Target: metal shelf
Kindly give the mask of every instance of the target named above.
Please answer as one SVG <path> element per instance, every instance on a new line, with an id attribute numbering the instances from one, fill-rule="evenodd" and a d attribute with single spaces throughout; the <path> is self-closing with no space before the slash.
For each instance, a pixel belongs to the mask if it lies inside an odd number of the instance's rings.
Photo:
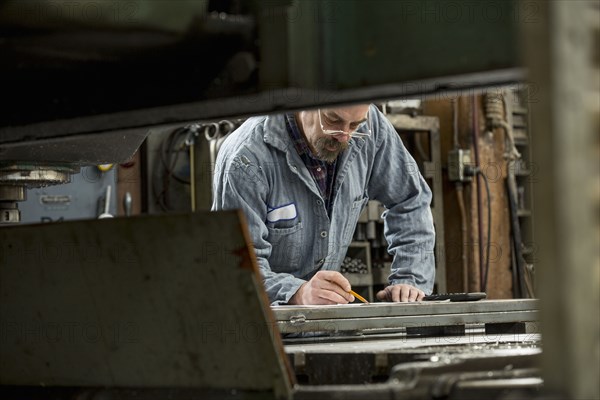
<path id="1" fill-rule="evenodd" d="M 355 241 L 350 243 L 346 256 L 362 260 L 367 266 L 367 274 L 351 273 L 345 273 L 343 274 L 348 280 L 353 288 L 360 288 L 364 290 L 357 290 L 357 292 L 367 298 L 370 302 L 374 301 L 373 290 L 372 286 L 373 282 L 371 258 L 370 245 L 369 241 Z"/>

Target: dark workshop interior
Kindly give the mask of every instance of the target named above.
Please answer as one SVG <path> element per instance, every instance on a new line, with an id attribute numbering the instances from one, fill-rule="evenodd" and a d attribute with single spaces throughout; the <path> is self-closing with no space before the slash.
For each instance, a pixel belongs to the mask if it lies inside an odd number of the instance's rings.
<path id="1" fill-rule="evenodd" d="M 0 0 L 0 323 L 0 399 L 295 399 L 498 399 L 600 399 L 600 0 L 321 0 Z M 422 300 L 404 302 L 384 301 L 377 295 L 390 286 L 401 262 L 391 242 L 393 210 L 370 197 L 341 217 L 350 228 L 338 263 L 319 262 L 316 271 L 336 270 L 368 304 L 313 304 L 295 302 L 276 305 L 263 275 L 265 267 L 253 215 L 238 207 L 220 207 L 223 170 L 236 139 L 261 115 L 267 121 L 298 119 L 303 142 L 312 148 L 305 117 L 317 115 L 324 136 L 330 112 L 370 104 L 362 128 L 334 130 L 350 141 L 348 152 L 378 136 L 385 125 L 415 162 L 400 167 L 423 179 L 429 192 L 435 277 Z M 253 163 L 240 157 L 259 194 L 261 178 L 288 166 Z M 398 192 L 385 177 L 398 175 L 398 159 L 377 160 L 374 165 L 388 163 L 391 173 L 367 178 L 383 191 Z M 264 203 L 263 227 L 284 210 Z M 284 249 L 291 260 L 298 250 L 314 246 L 306 241 Z M 324 250 L 334 260 L 334 227 Z M 305 216 L 300 230 L 319 232 Z M 276 191 L 289 190 L 296 182 L 282 181 Z M 333 168 L 339 182 L 343 170 Z"/>

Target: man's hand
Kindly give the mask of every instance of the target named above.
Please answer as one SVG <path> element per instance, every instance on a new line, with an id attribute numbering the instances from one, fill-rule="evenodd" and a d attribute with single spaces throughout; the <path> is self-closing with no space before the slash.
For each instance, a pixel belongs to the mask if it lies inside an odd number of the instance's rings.
<path id="1" fill-rule="evenodd" d="M 355 301 L 353 296 L 347 292 L 351 290 L 350 282 L 340 273 L 335 271 L 319 271 L 314 275 L 312 279 L 302 285 L 290 300 L 288 304 L 304 305 L 315 304 L 344 304 Z"/>
<path id="2" fill-rule="evenodd" d="M 379 291 L 376 296 L 378 300 L 382 301 L 395 302 L 411 302 L 418 301 L 422 300 L 425 295 L 425 293 L 419 289 L 407 284 L 399 284 L 393 285 L 387 287 L 383 290 Z"/>

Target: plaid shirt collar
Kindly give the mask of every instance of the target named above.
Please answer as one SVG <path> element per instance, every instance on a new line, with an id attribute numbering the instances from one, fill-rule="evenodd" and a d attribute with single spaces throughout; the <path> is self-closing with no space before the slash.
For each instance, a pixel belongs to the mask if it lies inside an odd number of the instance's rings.
<path id="1" fill-rule="evenodd" d="M 286 126 L 287 130 L 291 137 L 295 147 L 302 160 L 316 182 L 325 201 L 328 211 L 333 195 L 333 183 L 335 179 L 337 160 L 330 164 L 317 158 L 313 153 L 308 145 L 297 124 L 294 114 L 289 113 L 285 115 Z"/>
<path id="2" fill-rule="evenodd" d="M 301 133 L 297 124 L 296 119 L 294 114 L 289 113 L 285 115 L 286 125 L 287 130 L 291 137 L 298 153 L 304 161 L 305 155 L 316 161 L 322 163 L 322 161 L 315 157 L 312 152 L 306 141 Z"/>

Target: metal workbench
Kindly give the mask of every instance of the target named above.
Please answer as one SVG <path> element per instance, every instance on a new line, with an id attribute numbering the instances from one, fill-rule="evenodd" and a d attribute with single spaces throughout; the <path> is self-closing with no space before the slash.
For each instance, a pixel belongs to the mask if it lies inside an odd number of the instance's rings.
<path id="1" fill-rule="evenodd" d="M 316 332 L 326 333 L 351 332 L 360 332 L 364 334 L 380 334 L 386 332 L 403 332 L 409 335 L 438 331 L 443 327 L 453 327 L 452 333 L 476 330 L 491 333 L 499 333 L 509 330 L 513 333 L 537 332 L 537 299 L 520 299 L 518 300 L 486 300 L 470 302 L 445 302 L 380 303 L 322 306 L 282 306 L 273 308 L 279 330 L 284 334 Z"/>
<path id="2" fill-rule="evenodd" d="M 273 307 L 276 323 L 284 338 L 285 351 L 293 368 L 297 383 L 294 399 L 317 397 L 327 398 L 393 399 L 398 398 L 467 398 L 471 396 L 494 397 L 501 388 L 521 392 L 528 396 L 536 393 L 543 387 L 537 367 L 541 353 L 541 338 L 538 332 L 537 313 L 537 300 L 486 300 L 473 302 L 455 302 L 375 303 L 328 306 L 287 306 Z"/>

